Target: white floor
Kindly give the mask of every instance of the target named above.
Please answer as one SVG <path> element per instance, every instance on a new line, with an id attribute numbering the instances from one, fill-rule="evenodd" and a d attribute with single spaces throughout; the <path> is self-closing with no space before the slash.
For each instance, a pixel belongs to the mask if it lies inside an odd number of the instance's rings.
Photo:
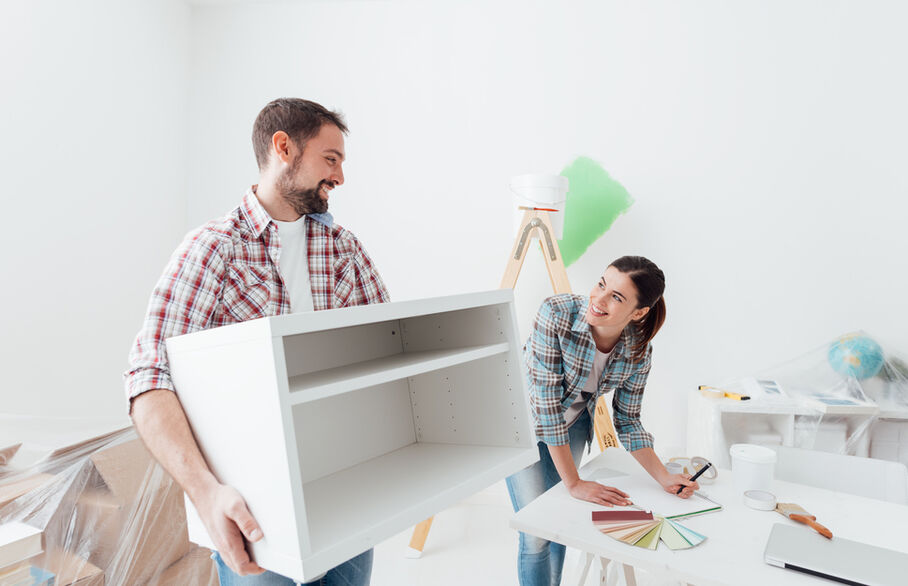
<path id="1" fill-rule="evenodd" d="M 405 531 L 378 545 L 375 549 L 372 586 L 408 586 L 517 585 L 516 565 L 518 534 L 507 526 L 512 512 L 510 501 L 503 481 L 436 515 L 421 559 L 406 558 L 411 530 Z M 665 576 L 659 577 L 637 571 L 637 586 L 658 586 L 675 583 Z M 569 549 L 566 558 L 563 585 L 573 578 L 578 559 L 578 551 Z M 591 586 L 599 584 L 599 572 L 591 571 L 585 584 Z"/>

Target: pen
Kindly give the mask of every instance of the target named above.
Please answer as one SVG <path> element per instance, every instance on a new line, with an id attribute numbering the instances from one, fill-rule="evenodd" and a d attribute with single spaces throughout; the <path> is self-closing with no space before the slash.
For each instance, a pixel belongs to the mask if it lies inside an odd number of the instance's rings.
<path id="1" fill-rule="evenodd" d="M 708 463 L 695 473 L 689 480 L 692 482 L 696 481 L 706 470 L 712 466 L 711 462 L 706 462 Z M 675 494 L 680 494 L 685 486 L 682 485 Z"/>
<path id="2" fill-rule="evenodd" d="M 738 393 L 735 393 L 707 385 L 701 385 L 697 388 L 702 392 L 714 393 L 730 399 L 741 401 L 750 400 L 750 396 Z"/>

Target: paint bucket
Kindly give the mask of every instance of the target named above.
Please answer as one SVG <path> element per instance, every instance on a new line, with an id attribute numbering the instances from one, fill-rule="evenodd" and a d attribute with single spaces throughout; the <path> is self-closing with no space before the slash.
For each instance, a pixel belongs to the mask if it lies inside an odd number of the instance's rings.
<path id="1" fill-rule="evenodd" d="M 568 178 L 560 175 L 536 174 L 528 174 L 511 177 L 510 188 L 514 195 L 516 212 L 515 219 L 515 232 L 519 227 L 526 210 L 519 210 L 519 206 L 554 209 L 558 211 L 548 213 L 553 227 L 555 240 L 562 240 L 563 230 L 565 201 L 569 185 Z"/>
<path id="2" fill-rule="evenodd" d="M 730 452 L 732 463 L 732 469 L 736 490 L 742 494 L 746 491 L 753 490 L 771 491 L 774 474 L 774 469 L 777 457 L 776 452 L 769 448 L 751 444 L 735 444 L 730 447 Z"/>

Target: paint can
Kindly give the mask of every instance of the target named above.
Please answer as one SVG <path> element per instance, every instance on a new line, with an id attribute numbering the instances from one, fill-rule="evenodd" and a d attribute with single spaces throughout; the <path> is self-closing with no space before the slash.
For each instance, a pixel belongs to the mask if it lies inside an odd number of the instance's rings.
<path id="1" fill-rule="evenodd" d="M 735 444 L 730 447 L 730 452 L 732 463 L 732 471 L 736 488 L 739 494 L 749 490 L 760 490 L 769 491 L 772 487 L 772 483 L 774 475 L 774 469 L 777 457 L 776 452 L 767 447 L 751 444 Z"/>
<path id="2" fill-rule="evenodd" d="M 557 240 L 563 239 L 563 232 L 565 201 L 569 186 L 568 178 L 560 175 L 540 174 L 527 174 L 512 177 L 510 181 L 510 189 L 514 195 L 514 199 L 516 211 L 515 222 L 515 231 L 520 226 L 525 210 L 519 210 L 520 206 L 552 209 L 557 210 L 549 213 L 549 218 L 552 224 L 554 233 L 553 237 Z"/>

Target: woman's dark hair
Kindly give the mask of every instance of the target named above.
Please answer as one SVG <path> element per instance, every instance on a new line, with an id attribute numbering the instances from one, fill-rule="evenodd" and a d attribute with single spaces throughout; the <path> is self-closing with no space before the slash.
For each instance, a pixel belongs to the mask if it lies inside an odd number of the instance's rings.
<path id="1" fill-rule="evenodd" d="M 341 115 L 336 112 L 330 111 L 318 103 L 297 98 L 279 98 L 266 105 L 259 113 L 254 123 L 252 140 L 257 163 L 260 171 L 267 167 L 272 137 L 277 131 L 284 131 L 302 149 L 307 141 L 317 135 L 324 124 L 332 124 L 346 134 L 348 130 Z"/>
<path id="2" fill-rule="evenodd" d="M 663 295 L 665 284 L 665 279 L 663 271 L 647 258 L 640 256 L 623 256 L 614 261 L 609 265 L 631 278 L 637 290 L 638 308 L 649 307 L 649 312 L 640 321 L 636 322 L 639 336 L 632 350 L 635 362 L 641 360 L 645 354 L 647 346 L 663 325 L 666 315 L 666 307 Z"/>

